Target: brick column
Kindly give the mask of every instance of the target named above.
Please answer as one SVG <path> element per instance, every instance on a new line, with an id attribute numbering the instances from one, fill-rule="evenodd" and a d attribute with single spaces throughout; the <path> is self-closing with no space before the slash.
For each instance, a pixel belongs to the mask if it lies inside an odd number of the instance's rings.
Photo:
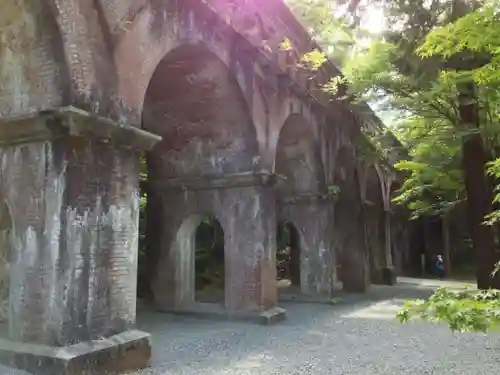
<path id="1" fill-rule="evenodd" d="M 371 282 L 374 284 L 383 284 L 384 247 L 384 243 L 383 239 L 384 233 L 383 227 L 384 223 L 384 214 L 383 207 L 376 203 L 365 201 L 363 207 L 366 231 L 367 242 L 368 246 L 370 263 L 370 272 Z"/>
<path id="2" fill-rule="evenodd" d="M 10 259 L 11 288 L 9 306 L 9 340 L 0 340 L 0 358 L 4 363 L 39 374 L 53 374 L 80 373 L 88 370 L 103 371 L 146 365 L 150 354 L 149 335 L 134 329 L 135 315 L 138 231 L 138 192 L 139 160 L 138 149 L 152 147 L 160 138 L 131 127 L 122 126 L 73 108 L 63 108 L 56 111 L 27 118 L 3 120 L 1 137 L 2 196 L 11 211 L 13 230 Z M 129 350 L 127 362 L 119 357 Z"/>
<path id="3" fill-rule="evenodd" d="M 273 174 L 249 172 L 220 177 L 208 177 L 193 179 L 167 180 L 150 182 L 157 192 L 162 192 L 163 201 L 162 206 L 167 208 L 162 213 L 162 237 L 160 243 L 156 246 L 158 253 L 152 282 L 156 305 L 160 310 L 204 313 L 205 305 L 194 302 L 194 234 L 201 214 L 212 214 L 219 220 L 225 235 L 225 302 L 222 314 L 257 319 L 266 324 L 284 318 L 284 310 L 277 308 L 275 250 L 276 223 L 274 197 L 272 186 Z"/>
<path id="4" fill-rule="evenodd" d="M 340 248 L 341 270 L 343 289 L 348 292 L 355 292 L 359 293 L 366 292 L 370 284 L 369 256 L 366 242 L 364 221 L 362 204 L 355 188 L 347 185 L 340 187 L 340 195 L 335 207 L 335 216 L 336 236 L 338 236 Z"/>
<path id="5" fill-rule="evenodd" d="M 279 219 L 291 221 L 296 227 L 301 237 L 301 262 L 300 267 L 301 281 L 300 292 L 305 295 L 330 297 L 333 291 L 335 279 L 335 257 L 333 216 L 334 196 L 326 193 L 306 193 L 295 196 L 283 197 L 278 200 L 279 210 Z"/>

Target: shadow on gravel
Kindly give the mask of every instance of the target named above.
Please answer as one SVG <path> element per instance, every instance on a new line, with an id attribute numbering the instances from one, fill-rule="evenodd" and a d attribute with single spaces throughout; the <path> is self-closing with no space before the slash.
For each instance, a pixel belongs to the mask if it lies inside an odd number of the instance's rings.
<path id="1" fill-rule="evenodd" d="M 399 325 L 394 316 L 404 300 L 429 297 L 438 286 L 443 285 L 420 280 L 406 280 L 394 286 L 372 286 L 366 294 L 352 294 L 338 293 L 336 304 L 284 302 L 279 305 L 287 310 L 288 320 L 273 326 L 261 326 L 250 323 L 204 319 L 188 316 L 171 315 L 152 311 L 141 311 L 138 315 L 138 328 L 152 334 L 153 354 L 150 368 L 128 375 L 184 375 L 201 374 L 208 375 L 225 374 L 229 375 L 306 374 L 371 374 L 376 375 L 411 374 L 400 369 L 400 363 L 391 357 L 399 355 L 412 375 L 432 373 L 422 368 L 423 358 L 429 368 L 436 369 L 444 355 L 443 351 L 451 344 L 455 346 L 448 356 L 456 356 L 471 361 L 483 345 L 483 341 L 466 336 L 457 339 L 445 328 L 436 330 L 439 334 L 429 335 L 422 331 L 422 324 Z M 391 371 L 376 370 L 382 365 L 392 367 Z M 17 372 L 3 372 L 0 366 L 0 374 L 22 374 Z M 412 368 L 409 363 L 414 360 L 418 362 Z M 473 374 L 467 369 L 459 374 Z M 466 339 L 466 345 L 458 341 Z"/>

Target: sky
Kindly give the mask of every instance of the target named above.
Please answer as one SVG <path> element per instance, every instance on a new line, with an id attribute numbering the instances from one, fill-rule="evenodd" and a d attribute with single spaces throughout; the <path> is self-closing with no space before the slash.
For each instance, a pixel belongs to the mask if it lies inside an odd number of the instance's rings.
<path id="1" fill-rule="evenodd" d="M 362 27 L 366 29 L 373 33 L 379 33 L 383 31 L 385 27 L 385 22 L 383 10 L 372 5 L 367 6 L 368 10 L 365 14 L 361 21 Z"/>

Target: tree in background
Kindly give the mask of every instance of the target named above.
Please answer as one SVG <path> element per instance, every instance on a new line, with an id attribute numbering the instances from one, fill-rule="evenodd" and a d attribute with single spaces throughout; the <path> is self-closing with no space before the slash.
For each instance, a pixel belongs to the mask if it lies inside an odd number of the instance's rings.
<path id="1" fill-rule="evenodd" d="M 356 48 L 351 48 L 342 62 L 344 77 L 331 82 L 325 89 L 334 93 L 339 82 L 348 83 L 349 95 L 345 98 L 378 103 L 381 111 L 396 111 L 406 125 L 426 122 L 430 136 L 420 137 L 413 152 L 420 153 L 418 164 L 403 163 L 398 166 L 410 172 L 410 180 L 401 194 L 411 204 L 410 208 L 421 208 L 425 201 L 428 206 L 430 199 L 436 199 L 440 206 L 450 198 L 449 185 L 444 190 L 437 184 L 427 184 L 419 189 L 427 195 L 423 200 L 412 194 L 417 191 L 414 184 L 425 183 L 423 175 L 440 171 L 448 175 L 446 164 L 447 152 L 442 153 L 443 161 L 436 161 L 436 154 L 428 155 L 432 142 L 437 142 L 442 151 L 446 148 L 454 149 L 459 145 L 456 156 L 462 158 L 455 168 L 463 173 L 464 187 L 468 203 L 469 226 L 476 260 L 476 276 L 480 289 L 500 284 L 500 279 L 491 277 L 491 270 L 496 261 L 494 228 L 484 224 L 485 217 L 491 217 L 493 208 L 492 201 L 493 183 L 485 173 L 487 163 L 497 157 L 498 143 L 498 46 L 497 20 L 498 2 L 447 0 L 417 1 L 413 0 L 379 0 L 371 1 L 357 0 L 317 1 L 294 0 L 291 5 L 306 7 L 319 7 L 321 16 L 307 17 L 306 22 L 315 23 L 311 30 L 320 30 L 326 22 L 326 9 L 330 9 L 331 23 L 336 28 L 340 20 L 344 22 L 341 31 L 352 30 Z M 359 42 L 361 37 L 356 32 L 374 6 L 384 10 L 387 29 L 366 46 Z M 430 164 L 424 160 L 427 156 L 431 157 Z M 319 38 L 324 44 L 329 39 Z M 410 170 L 419 167 L 421 172 Z M 423 169 L 422 162 L 430 168 Z"/>
<path id="2" fill-rule="evenodd" d="M 465 200 L 463 173 L 460 167 L 461 151 L 460 138 L 448 138 L 450 131 L 446 123 L 440 123 L 421 117 L 411 117 L 406 119 L 404 123 L 398 126 L 399 137 L 408 149 L 411 159 L 397 162 L 395 168 L 406 173 L 407 177 L 399 190 L 398 195 L 393 201 L 398 204 L 405 204 L 412 214 L 411 218 L 416 219 L 422 216 L 441 216 L 445 274 L 449 277 L 451 270 L 451 252 L 450 225 L 451 217 Z"/>

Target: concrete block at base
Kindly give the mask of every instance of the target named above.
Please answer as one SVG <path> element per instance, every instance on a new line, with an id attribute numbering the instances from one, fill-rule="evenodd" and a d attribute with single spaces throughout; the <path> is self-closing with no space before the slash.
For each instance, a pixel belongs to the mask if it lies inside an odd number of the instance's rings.
<path id="1" fill-rule="evenodd" d="M 56 347 L 25 343 L 19 343 L 0 339 L 0 362 L 4 365 L 23 370 L 36 375 L 98 375 L 116 374 L 131 370 L 137 370 L 148 365 L 151 354 L 150 334 L 135 330 L 131 330 L 110 337 L 88 342 L 82 342 L 74 345 L 63 347 Z"/>
<path id="2" fill-rule="evenodd" d="M 286 310 L 283 309 L 278 307 L 274 307 L 261 313 L 258 319 L 258 323 L 264 325 L 269 325 L 278 323 L 283 321 L 286 320 Z"/>
<path id="3" fill-rule="evenodd" d="M 382 269 L 382 283 L 385 285 L 395 285 L 397 281 L 396 269 L 393 267 L 387 267 Z"/>
<path id="4" fill-rule="evenodd" d="M 157 305 L 156 308 L 157 311 L 180 316 L 185 316 L 226 321 L 235 321 L 257 323 L 257 324 L 268 325 L 278 323 L 286 319 L 286 310 L 276 306 L 263 312 L 255 311 L 241 311 L 231 312 L 225 309 L 222 305 L 214 303 L 209 303 L 197 302 L 177 307 L 176 309 L 171 309 L 163 307 Z"/>
<path id="5" fill-rule="evenodd" d="M 371 283 L 377 285 L 395 285 L 397 281 L 397 277 L 395 268 L 391 267 L 386 267 L 388 268 L 382 268 L 372 272 Z"/>

